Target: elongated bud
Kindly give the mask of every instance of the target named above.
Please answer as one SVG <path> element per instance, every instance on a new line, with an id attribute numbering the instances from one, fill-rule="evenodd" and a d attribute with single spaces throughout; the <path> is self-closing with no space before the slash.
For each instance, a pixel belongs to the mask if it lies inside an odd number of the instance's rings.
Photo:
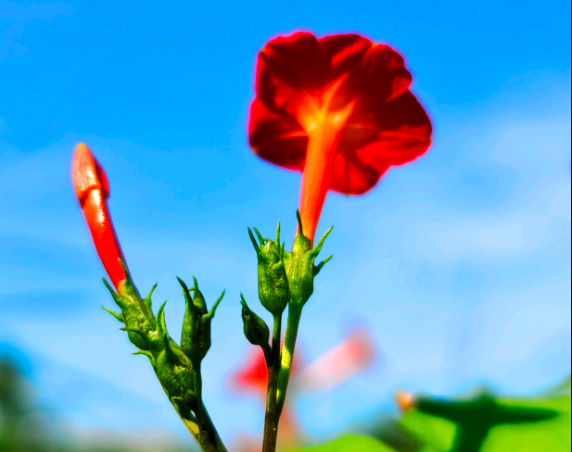
<path id="1" fill-rule="evenodd" d="M 278 224 L 275 241 L 263 237 L 257 229 L 253 228 L 258 238 L 259 244 L 255 238 L 252 229 L 248 229 L 249 235 L 257 254 L 258 262 L 258 279 L 259 297 L 262 305 L 270 312 L 274 315 L 281 315 L 289 302 L 290 294 L 284 262 L 284 249 L 280 243 L 280 224 Z"/>
<path id="2" fill-rule="evenodd" d="M 288 280 L 292 303 L 300 307 L 304 306 L 312 294 L 314 287 L 314 277 L 319 273 L 322 268 L 333 256 L 329 257 L 315 266 L 315 260 L 320 252 L 328 235 L 330 234 L 333 228 L 329 228 L 313 249 L 311 239 L 304 235 L 304 230 L 299 212 L 297 212 L 298 224 L 298 233 L 295 239 L 291 252 L 284 252 L 284 260 L 285 268 Z"/>
<path id="3" fill-rule="evenodd" d="M 107 204 L 110 193 L 108 180 L 104 171 L 87 146 L 83 143 L 76 146 L 72 169 L 72 176 L 76 194 L 82 209 L 98 254 L 102 263 L 114 286 L 118 290 L 126 277 L 123 269 L 118 260 L 125 262 L 113 225 Z"/>
<path id="4" fill-rule="evenodd" d="M 270 335 L 270 330 L 266 322 L 252 311 L 247 304 L 242 294 L 241 293 L 242 317 L 244 325 L 244 333 L 248 341 L 253 345 L 260 346 L 265 350 L 269 347 Z"/>
<path id="5" fill-rule="evenodd" d="M 209 312 L 203 295 L 199 289 L 197 280 L 194 277 L 194 287 L 189 289 L 182 279 L 177 278 L 183 290 L 186 306 L 181 341 L 181 349 L 188 357 L 192 363 L 195 369 L 199 369 L 200 364 L 207 354 L 211 347 L 212 342 L 211 337 L 211 324 L 217 309 L 224 296 L 224 291 Z"/>

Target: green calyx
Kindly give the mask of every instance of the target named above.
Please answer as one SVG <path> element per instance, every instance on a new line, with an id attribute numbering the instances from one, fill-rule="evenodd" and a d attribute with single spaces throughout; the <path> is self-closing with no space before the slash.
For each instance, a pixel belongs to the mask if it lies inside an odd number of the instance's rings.
<path id="1" fill-rule="evenodd" d="M 297 212 L 298 225 L 299 229 L 293 244 L 292 251 L 284 253 L 284 261 L 286 274 L 288 279 L 291 296 L 291 303 L 300 307 L 304 306 L 312 294 L 314 287 L 314 278 L 328 261 L 332 259 L 333 256 L 328 257 L 317 265 L 315 265 L 315 261 L 319 254 L 327 237 L 332 232 L 333 227 L 329 228 L 318 242 L 316 246 L 312 248 L 312 243 L 304 234 L 300 214 Z"/>
<path id="2" fill-rule="evenodd" d="M 157 329 L 157 325 L 155 317 L 152 310 L 151 301 L 151 297 L 156 287 L 156 284 L 145 299 L 142 299 L 137 289 L 133 283 L 131 276 L 124 262 L 120 259 L 119 261 L 124 271 L 126 278 L 117 293 L 104 277 L 104 283 L 111 294 L 115 302 L 121 310 L 121 313 L 116 313 L 104 307 L 104 310 L 112 315 L 119 321 L 123 323 L 128 334 L 130 341 L 140 349 L 146 351 L 150 351 L 150 338 L 148 333 Z"/>
<path id="3" fill-rule="evenodd" d="M 253 345 L 262 347 L 266 355 L 270 352 L 270 348 L 269 344 L 270 338 L 270 330 L 266 322 L 251 310 L 245 300 L 243 294 L 241 294 L 242 316 L 244 327 L 244 334 L 248 341 Z"/>
<path id="4" fill-rule="evenodd" d="M 257 229 L 253 228 L 254 232 L 258 238 L 258 243 L 250 227 L 248 230 L 250 238 L 257 254 L 258 262 L 258 267 L 259 297 L 262 305 L 271 313 L 275 316 L 282 314 L 286 307 L 290 299 L 290 292 L 285 269 L 284 257 L 285 253 L 284 248 L 280 243 L 280 224 L 279 222 L 276 233 L 276 237 L 274 241 L 263 237 Z"/>
<path id="5" fill-rule="evenodd" d="M 193 277 L 194 283 L 194 287 L 189 289 L 182 279 L 177 278 L 182 288 L 186 305 L 186 309 L 183 324 L 181 343 L 181 348 L 184 353 L 191 361 L 194 367 L 199 369 L 202 361 L 205 357 L 210 349 L 212 344 L 211 335 L 211 324 L 217 309 L 225 294 L 224 290 L 215 303 L 212 309 L 208 311 L 205 299 L 202 293 L 199 289 L 197 279 Z"/>

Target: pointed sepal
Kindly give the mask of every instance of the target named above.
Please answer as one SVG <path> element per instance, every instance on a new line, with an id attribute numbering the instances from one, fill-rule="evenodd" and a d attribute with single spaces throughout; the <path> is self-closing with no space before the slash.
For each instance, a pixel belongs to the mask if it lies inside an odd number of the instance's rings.
<path id="1" fill-rule="evenodd" d="M 111 315 L 117 320 L 122 323 L 126 322 L 125 321 L 123 314 L 119 313 L 116 312 L 104 306 L 101 306 L 104 311 Z"/>
<path id="2" fill-rule="evenodd" d="M 312 294 L 314 289 L 314 278 L 321 270 L 326 263 L 331 260 L 333 256 L 328 257 L 315 266 L 315 261 L 321 251 L 328 236 L 332 231 L 333 227 L 329 228 L 318 242 L 312 249 L 312 243 L 310 239 L 304 235 L 304 230 L 300 214 L 301 213 L 297 212 L 298 228 L 298 233 L 294 241 L 291 252 L 285 252 L 284 256 L 284 260 L 291 296 L 291 302 L 300 308 L 304 306 Z"/>

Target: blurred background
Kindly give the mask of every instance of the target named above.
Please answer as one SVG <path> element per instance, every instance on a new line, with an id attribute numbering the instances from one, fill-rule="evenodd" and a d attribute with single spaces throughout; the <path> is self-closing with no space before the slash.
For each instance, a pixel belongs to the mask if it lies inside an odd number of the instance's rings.
<path id="1" fill-rule="evenodd" d="M 378 423 L 388 426 L 397 412 L 391 396 L 395 388 L 446 396 L 464 393 L 481 384 L 508 395 L 531 395 L 565 378 L 571 367 L 570 4 L 562 0 L 538 2 L 374 2 L 370 0 L 212 2 L 0 1 L 0 451 L 188 450 L 192 442 L 143 358 L 129 355 L 134 351 L 118 324 L 99 307 L 113 304 L 100 279 L 103 274 L 71 186 L 70 165 L 75 144 L 86 141 L 106 170 L 111 184 L 110 206 L 128 263 L 142 293 L 158 282 L 154 303 L 169 299 L 166 310 L 171 335 L 179 337 L 184 306 L 175 277 L 197 276 L 210 303 L 225 287 L 228 293 L 215 319 L 213 347 L 204 366 L 206 403 L 224 439 L 245 451 L 262 430 L 263 411 L 255 389 L 237 384 L 236 376 L 254 358 L 241 330 L 239 291 L 256 307 L 256 259 L 245 229 L 251 225 L 270 235 L 280 219 L 287 242 L 293 238 L 300 177 L 262 162 L 248 150 L 246 129 L 256 54 L 270 37 L 300 29 L 322 34 L 357 32 L 402 51 L 414 76 L 413 90 L 429 112 L 435 127 L 434 144 L 427 155 L 407 167 L 392 169 L 369 195 L 352 199 L 333 194 L 327 200 L 318 234 L 334 224 L 323 254 L 336 256 L 318 277 L 316 293 L 305 310 L 300 341 L 302 367 L 314 363 L 357 331 L 367 331 L 375 352 L 352 376 L 299 394 L 291 402 L 297 430 L 307 442 L 321 441 L 343 431 L 374 431 Z"/>

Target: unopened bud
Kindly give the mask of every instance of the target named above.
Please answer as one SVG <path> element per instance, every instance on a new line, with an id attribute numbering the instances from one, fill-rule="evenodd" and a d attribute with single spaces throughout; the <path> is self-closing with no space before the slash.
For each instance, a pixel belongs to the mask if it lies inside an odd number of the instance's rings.
<path id="1" fill-rule="evenodd" d="M 224 290 L 209 313 L 203 294 L 199 291 L 197 279 L 194 277 L 194 287 L 190 289 L 187 286 L 179 277 L 178 280 L 183 290 L 186 306 L 186 310 L 184 318 L 181 342 L 181 349 L 189 358 L 196 369 L 200 364 L 210 349 L 211 345 L 211 322 L 215 315 L 217 309 L 224 296 Z M 190 295 L 192 291 L 194 296 Z"/>
<path id="2" fill-rule="evenodd" d="M 278 225 L 275 242 L 263 237 L 257 229 L 253 228 L 257 236 L 260 243 L 257 242 L 251 229 L 249 228 L 249 235 L 257 254 L 258 262 L 258 271 L 259 297 L 262 305 L 270 312 L 274 315 L 281 315 L 286 307 L 290 299 L 290 293 L 284 263 L 284 249 L 280 243 L 280 223 Z"/>
<path id="3" fill-rule="evenodd" d="M 270 334 L 269 328 L 265 321 L 257 315 L 249 308 L 243 295 L 241 294 L 242 313 L 242 317 L 244 325 L 244 333 L 247 339 L 251 344 L 265 348 L 269 346 Z"/>

